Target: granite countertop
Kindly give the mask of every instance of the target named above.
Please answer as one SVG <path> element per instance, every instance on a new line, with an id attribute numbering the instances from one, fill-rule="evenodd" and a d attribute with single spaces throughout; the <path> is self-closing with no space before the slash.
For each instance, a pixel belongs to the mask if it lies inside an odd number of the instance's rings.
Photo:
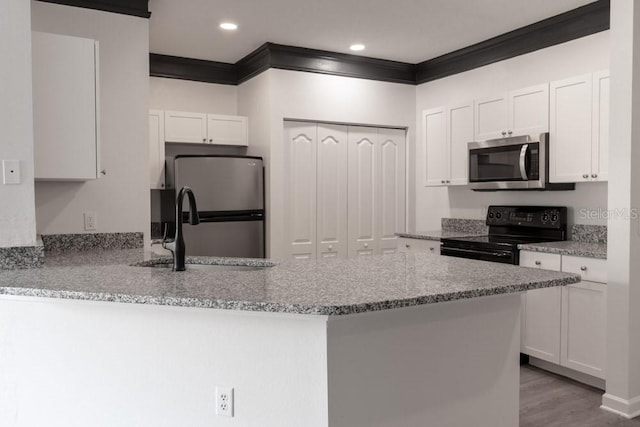
<path id="1" fill-rule="evenodd" d="M 596 243 L 576 241 L 562 241 L 558 242 L 548 242 L 517 245 L 519 249 L 523 250 L 547 253 L 564 255 L 568 255 L 603 259 L 607 258 L 607 243 Z"/>
<path id="2" fill-rule="evenodd" d="M 136 267 L 129 264 L 168 262 L 168 260 L 151 260 L 152 256 L 141 249 L 86 251 L 45 257 L 45 266 L 41 268 L 0 271 L 0 294 L 84 300 L 270 312 L 327 315 L 340 315 L 397 308 L 570 284 L 580 281 L 578 275 L 459 258 L 434 256 L 427 254 L 403 254 L 367 257 L 344 260 L 336 259 L 312 261 L 283 261 L 274 266 L 254 271 L 206 271 L 194 269 L 176 273 L 169 269 Z M 186 262 L 264 265 L 275 264 L 270 260 L 197 257 L 188 257 Z"/>
<path id="3" fill-rule="evenodd" d="M 451 230 L 434 230 L 432 231 L 401 232 L 395 234 L 399 237 L 425 240 L 440 241 L 441 239 L 463 237 L 479 235 L 484 235 L 487 233 L 457 231 Z"/>

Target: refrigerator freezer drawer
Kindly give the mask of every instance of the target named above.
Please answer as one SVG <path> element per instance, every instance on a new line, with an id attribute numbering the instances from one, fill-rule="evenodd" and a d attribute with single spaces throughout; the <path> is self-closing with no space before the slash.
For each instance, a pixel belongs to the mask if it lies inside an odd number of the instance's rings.
<path id="1" fill-rule="evenodd" d="M 265 258 L 264 246 L 264 221 L 233 221 L 231 222 L 203 222 L 196 226 L 183 223 L 183 229 L 187 256 L 211 256 L 232 257 Z"/>

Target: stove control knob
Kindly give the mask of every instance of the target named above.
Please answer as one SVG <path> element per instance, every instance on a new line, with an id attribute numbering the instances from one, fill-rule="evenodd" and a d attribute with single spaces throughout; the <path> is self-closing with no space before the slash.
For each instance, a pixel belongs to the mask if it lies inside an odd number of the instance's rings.
<path id="1" fill-rule="evenodd" d="M 497 212 L 495 215 L 496 219 L 500 220 L 502 218 L 502 214 L 501 212 Z"/>
<path id="2" fill-rule="evenodd" d="M 493 212 L 489 212 L 488 217 L 489 219 L 493 219 L 495 215 L 494 214 Z"/>
<path id="3" fill-rule="evenodd" d="M 551 215 L 551 222 L 553 223 L 555 223 L 559 220 L 559 216 L 557 212 L 553 212 Z"/>
<path id="4" fill-rule="evenodd" d="M 549 219 L 549 214 L 546 210 L 543 214 L 541 219 L 542 223 L 544 223 L 548 222 L 550 218 Z"/>

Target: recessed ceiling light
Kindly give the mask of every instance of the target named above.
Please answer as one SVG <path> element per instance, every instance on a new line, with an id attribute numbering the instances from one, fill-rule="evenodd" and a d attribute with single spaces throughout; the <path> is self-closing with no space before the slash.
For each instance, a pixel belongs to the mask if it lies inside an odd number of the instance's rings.
<path id="1" fill-rule="evenodd" d="M 236 24 L 228 22 L 225 22 L 220 24 L 220 28 L 224 29 L 225 30 L 236 30 L 238 26 Z"/>
<path id="2" fill-rule="evenodd" d="M 350 50 L 355 51 L 361 51 L 365 49 L 365 45 L 361 44 L 354 44 L 350 46 Z"/>

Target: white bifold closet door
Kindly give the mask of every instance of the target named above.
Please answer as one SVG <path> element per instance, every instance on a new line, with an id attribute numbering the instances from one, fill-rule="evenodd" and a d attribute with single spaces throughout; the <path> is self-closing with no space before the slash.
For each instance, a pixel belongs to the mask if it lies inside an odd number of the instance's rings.
<path id="1" fill-rule="evenodd" d="M 287 242 L 287 251 L 292 258 L 307 259 L 337 257 L 343 258 L 364 255 L 395 253 L 397 244 L 396 232 L 404 229 L 405 207 L 405 130 L 315 123 L 285 121 L 284 129 L 286 153 L 290 156 L 286 163 L 288 188 L 285 198 L 288 208 L 286 219 L 288 231 Z"/>

